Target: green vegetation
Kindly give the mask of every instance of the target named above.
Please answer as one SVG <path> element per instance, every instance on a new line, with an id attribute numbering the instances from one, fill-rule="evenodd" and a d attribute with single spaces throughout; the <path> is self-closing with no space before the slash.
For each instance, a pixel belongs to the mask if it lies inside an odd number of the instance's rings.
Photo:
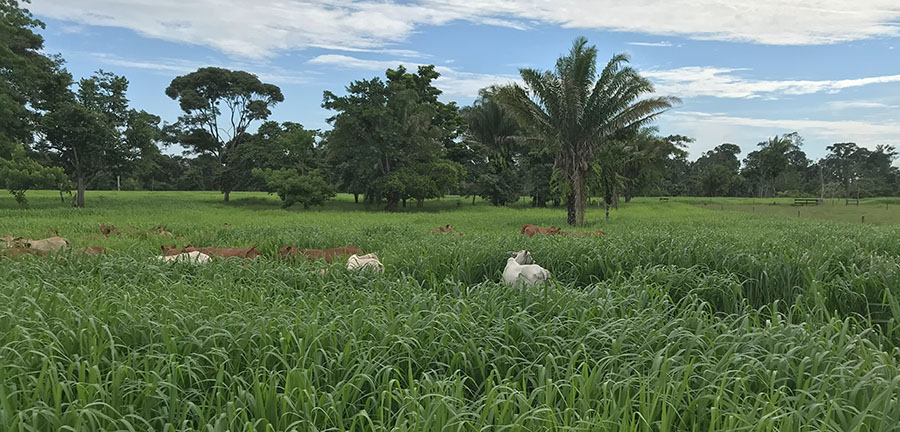
<path id="1" fill-rule="evenodd" d="M 92 209 L 68 209 L 50 192 L 31 192 L 32 210 L 19 210 L 12 198 L 0 199 L 0 233 L 42 237 L 58 231 L 76 246 L 108 246 L 109 256 L 0 259 L 0 430 L 299 430 L 649 430 L 894 430 L 900 414 L 900 331 L 896 325 L 900 310 L 900 232 L 897 228 L 782 217 L 752 212 L 712 211 L 699 203 L 638 199 L 614 212 L 609 222 L 590 226 L 610 233 L 603 237 L 524 237 L 517 233 L 523 223 L 549 225 L 563 220 L 565 210 L 500 208 L 448 199 L 427 202 L 426 212 L 366 213 L 345 194 L 325 204 L 324 210 L 282 211 L 277 197 L 236 191 L 227 205 L 217 193 L 96 192 Z M 146 231 L 158 224 L 195 245 L 247 246 L 258 241 L 264 256 L 253 262 L 220 261 L 204 266 L 158 263 L 152 257 L 173 240 Z M 319 275 L 325 263 L 285 263 L 273 258 L 279 246 L 292 243 L 311 249 L 354 244 L 377 254 L 387 268 L 384 275 L 352 273 L 336 263 Z M 498 284 L 507 250 L 531 249 L 537 262 L 554 273 L 553 284 L 515 289 Z M 448 223 L 466 236 L 429 235 L 431 228 Z M 117 225 L 123 234 L 100 237 L 99 222 Z"/>

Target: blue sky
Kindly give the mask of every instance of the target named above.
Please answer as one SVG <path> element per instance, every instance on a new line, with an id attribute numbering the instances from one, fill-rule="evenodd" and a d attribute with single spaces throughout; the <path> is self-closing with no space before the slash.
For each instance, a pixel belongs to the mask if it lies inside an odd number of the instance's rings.
<path id="1" fill-rule="evenodd" d="M 209 65 L 247 70 L 282 88 L 286 101 L 273 109 L 273 120 L 298 122 L 309 128 L 327 129 L 328 112 L 320 107 L 323 90 L 341 91 L 351 80 L 381 76 L 387 66 L 435 64 L 443 75 L 436 83 L 447 100 L 469 105 L 480 87 L 514 81 L 521 67 L 549 69 L 579 35 L 597 46 L 601 65 L 616 53 L 629 52 L 633 65 L 653 81 L 659 94 L 679 96 L 684 102 L 657 121 L 661 133 L 686 135 L 697 139 L 689 148 L 692 159 L 723 142 L 737 143 L 747 153 L 768 136 L 796 131 L 806 139 L 804 149 L 811 158 L 823 157 L 827 145 L 848 140 L 870 148 L 882 143 L 900 147 L 900 0 L 762 0 L 737 2 L 732 0 L 532 0 L 524 3 L 513 0 L 303 1 L 180 0 L 33 0 L 29 8 L 46 23 L 46 51 L 62 53 L 73 76 L 87 76 L 99 68 L 129 77 L 132 106 L 152 112 L 172 123 L 180 113 L 177 104 L 163 93 L 172 78 Z"/>

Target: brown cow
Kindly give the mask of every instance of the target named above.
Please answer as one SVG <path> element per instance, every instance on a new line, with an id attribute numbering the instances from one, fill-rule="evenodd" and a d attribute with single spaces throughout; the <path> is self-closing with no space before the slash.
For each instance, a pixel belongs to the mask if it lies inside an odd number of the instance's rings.
<path id="1" fill-rule="evenodd" d="M 262 255 L 260 252 L 256 250 L 258 243 L 256 243 L 249 248 L 232 248 L 210 247 L 195 247 L 190 245 L 186 246 L 179 251 L 179 253 L 198 251 L 211 257 L 216 257 L 229 258 L 233 257 L 238 258 L 255 258 Z M 167 252 L 164 245 L 163 254 L 173 255 Z"/>
<path id="2" fill-rule="evenodd" d="M 75 251 L 80 254 L 89 255 L 101 255 L 106 254 L 106 248 L 98 246 L 90 246 L 85 248 L 76 248 Z"/>
<path id="3" fill-rule="evenodd" d="M 163 256 L 168 256 L 177 255 L 181 253 L 181 252 L 177 246 L 178 245 L 167 246 L 169 245 L 162 245 L 161 248 Z"/>
<path id="4" fill-rule="evenodd" d="M 523 234 L 532 237 L 536 234 L 549 235 L 556 235 L 561 234 L 561 229 L 554 227 L 546 228 L 534 225 L 528 224 L 524 224 L 519 234 Z"/>
<path id="5" fill-rule="evenodd" d="M 463 236 L 464 234 L 460 232 L 454 232 L 453 227 L 450 223 L 446 225 L 441 227 L 436 228 L 430 232 L 432 234 L 449 233 L 458 236 Z"/>
<path id="6" fill-rule="evenodd" d="M 153 231 L 158 234 L 167 237 L 174 237 L 174 235 L 170 232 L 168 232 L 164 226 L 157 226 Z"/>
<path id="7" fill-rule="evenodd" d="M 102 235 L 107 237 L 112 234 L 120 234 L 120 231 L 114 226 L 110 225 L 106 225 L 102 223 L 99 223 L 98 225 Z"/>
<path id="8" fill-rule="evenodd" d="M 318 249 L 300 249 L 295 245 L 281 247 L 279 251 L 279 256 L 284 259 L 292 259 L 299 255 L 303 255 L 310 260 L 324 259 L 326 262 L 331 263 L 337 258 L 341 258 L 356 254 L 360 254 L 364 252 L 358 247 L 354 246 L 348 246 L 326 249 L 322 250 Z"/>

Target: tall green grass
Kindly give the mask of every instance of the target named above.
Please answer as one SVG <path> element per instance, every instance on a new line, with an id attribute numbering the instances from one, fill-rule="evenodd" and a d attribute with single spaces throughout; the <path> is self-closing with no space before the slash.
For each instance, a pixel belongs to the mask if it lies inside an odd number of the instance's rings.
<path id="1" fill-rule="evenodd" d="M 320 211 L 279 211 L 276 199 L 240 193 L 232 206 L 213 202 L 217 194 L 112 194 L 87 212 L 63 208 L 37 193 L 35 210 L 19 210 L 0 199 L 0 232 L 34 237 L 57 231 L 78 246 L 101 245 L 110 248 L 109 256 L 0 259 L 0 431 L 74 430 L 270 431 L 277 430 L 435 431 L 530 430 L 636 431 L 715 430 L 848 431 L 896 430 L 900 412 L 900 338 L 895 319 L 900 316 L 900 230 L 710 210 L 684 204 L 643 202 L 621 208 L 609 222 L 591 224 L 610 235 L 590 238 L 526 237 L 517 234 L 522 224 L 559 225 L 565 213 L 554 209 L 498 209 L 446 201 L 433 204 L 440 212 L 390 214 L 349 211 L 347 198 Z M 258 241 L 265 256 L 256 262 L 219 261 L 203 266 L 155 262 L 160 245 L 174 242 L 145 231 L 159 224 L 196 245 L 244 246 Z M 292 243 L 317 248 L 354 244 L 378 255 L 387 267 L 384 275 L 349 272 L 340 264 L 278 262 L 277 247 Z M 507 250 L 531 249 L 536 261 L 553 272 L 555 283 L 515 289 L 498 284 Z M 141 228 L 108 238 L 98 237 L 97 222 Z M 431 228 L 450 222 L 465 237 L 428 235 Z"/>

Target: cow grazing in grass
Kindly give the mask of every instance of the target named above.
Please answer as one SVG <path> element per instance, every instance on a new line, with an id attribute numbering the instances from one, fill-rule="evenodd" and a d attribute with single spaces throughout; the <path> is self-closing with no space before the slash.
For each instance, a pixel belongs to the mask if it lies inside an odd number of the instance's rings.
<path id="1" fill-rule="evenodd" d="M 445 233 L 452 234 L 458 236 L 463 236 L 464 234 L 460 232 L 456 232 L 453 230 L 453 226 L 451 224 L 447 224 L 447 225 L 436 228 L 430 232 L 432 233 L 430 234 L 438 234 Z"/>
<path id="2" fill-rule="evenodd" d="M 542 267 L 534 263 L 531 253 L 525 250 L 517 252 L 508 252 L 509 257 L 506 266 L 503 272 L 503 279 L 506 284 L 513 285 L 520 282 L 529 285 L 545 281 L 551 278 L 550 272 Z"/>
<path id="3" fill-rule="evenodd" d="M 21 247 L 14 246 L 4 249 L 2 254 L 7 255 L 11 257 L 18 257 L 28 255 L 46 256 L 50 253 L 45 251 L 40 250 Z"/>
<path id="4" fill-rule="evenodd" d="M 532 237 L 536 234 L 549 235 L 556 235 L 561 234 L 561 230 L 559 228 L 553 227 L 546 228 L 530 224 L 525 224 L 520 231 L 520 234 L 527 235 L 528 237 Z"/>
<path id="5" fill-rule="evenodd" d="M 371 270 L 380 273 L 384 273 L 384 267 L 375 254 L 371 253 L 364 255 L 352 255 L 348 258 L 347 265 L 348 269 L 353 270 Z"/>
<path id="6" fill-rule="evenodd" d="M 160 261 L 165 262 L 176 262 L 199 263 L 205 263 L 211 260 L 210 256 L 198 251 L 192 251 L 170 255 L 166 255 L 157 257 Z"/>
<path id="7" fill-rule="evenodd" d="M 181 249 L 181 253 L 198 251 L 211 257 L 232 258 L 255 258 L 262 255 L 256 248 L 259 244 L 255 244 L 249 248 L 232 248 L 210 247 L 196 247 L 189 245 Z"/>
<path id="8" fill-rule="evenodd" d="M 120 231 L 114 226 L 110 225 L 106 225 L 102 223 L 99 223 L 98 225 L 102 235 L 107 237 L 112 234 L 120 234 Z"/>
<path id="9" fill-rule="evenodd" d="M 176 246 L 178 245 L 172 245 L 170 246 L 166 245 L 162 245 L 161 248 L 163 256 L 170 256 L 179 254 L 182 251 Z"/>
<path id="10" fill-rule="evenodd" d="M 98 246 L 91 246 L 84 248 L 76 248 L 74 252 L 85 255 L 101 255 L 106 254 L 106 248 Z"/>
<path id="11" fill-rule="evenodd" d="M 308 259 L 313 260 L 323 259 L 330 264 L 335 261 L 335 259 L 363 253 L 361 248 L 354 246 L 348 246 L 325 249 L 300 249 L 295 245 L 281 247 L 279 251 L 279 256 L 283 259 L 292 259 L 300 255 L 304 256 Z"/>
<path id="12" fill-rule="evenodd" d="M 67 239 L 60 237 L 54 237 L 38 240 L 31 240 L 19 237 L 21 238 L 13 239 L 13 247 L 36 250 L 49 253 L 57 252 L 68 248 L 70 244 Z"/>

